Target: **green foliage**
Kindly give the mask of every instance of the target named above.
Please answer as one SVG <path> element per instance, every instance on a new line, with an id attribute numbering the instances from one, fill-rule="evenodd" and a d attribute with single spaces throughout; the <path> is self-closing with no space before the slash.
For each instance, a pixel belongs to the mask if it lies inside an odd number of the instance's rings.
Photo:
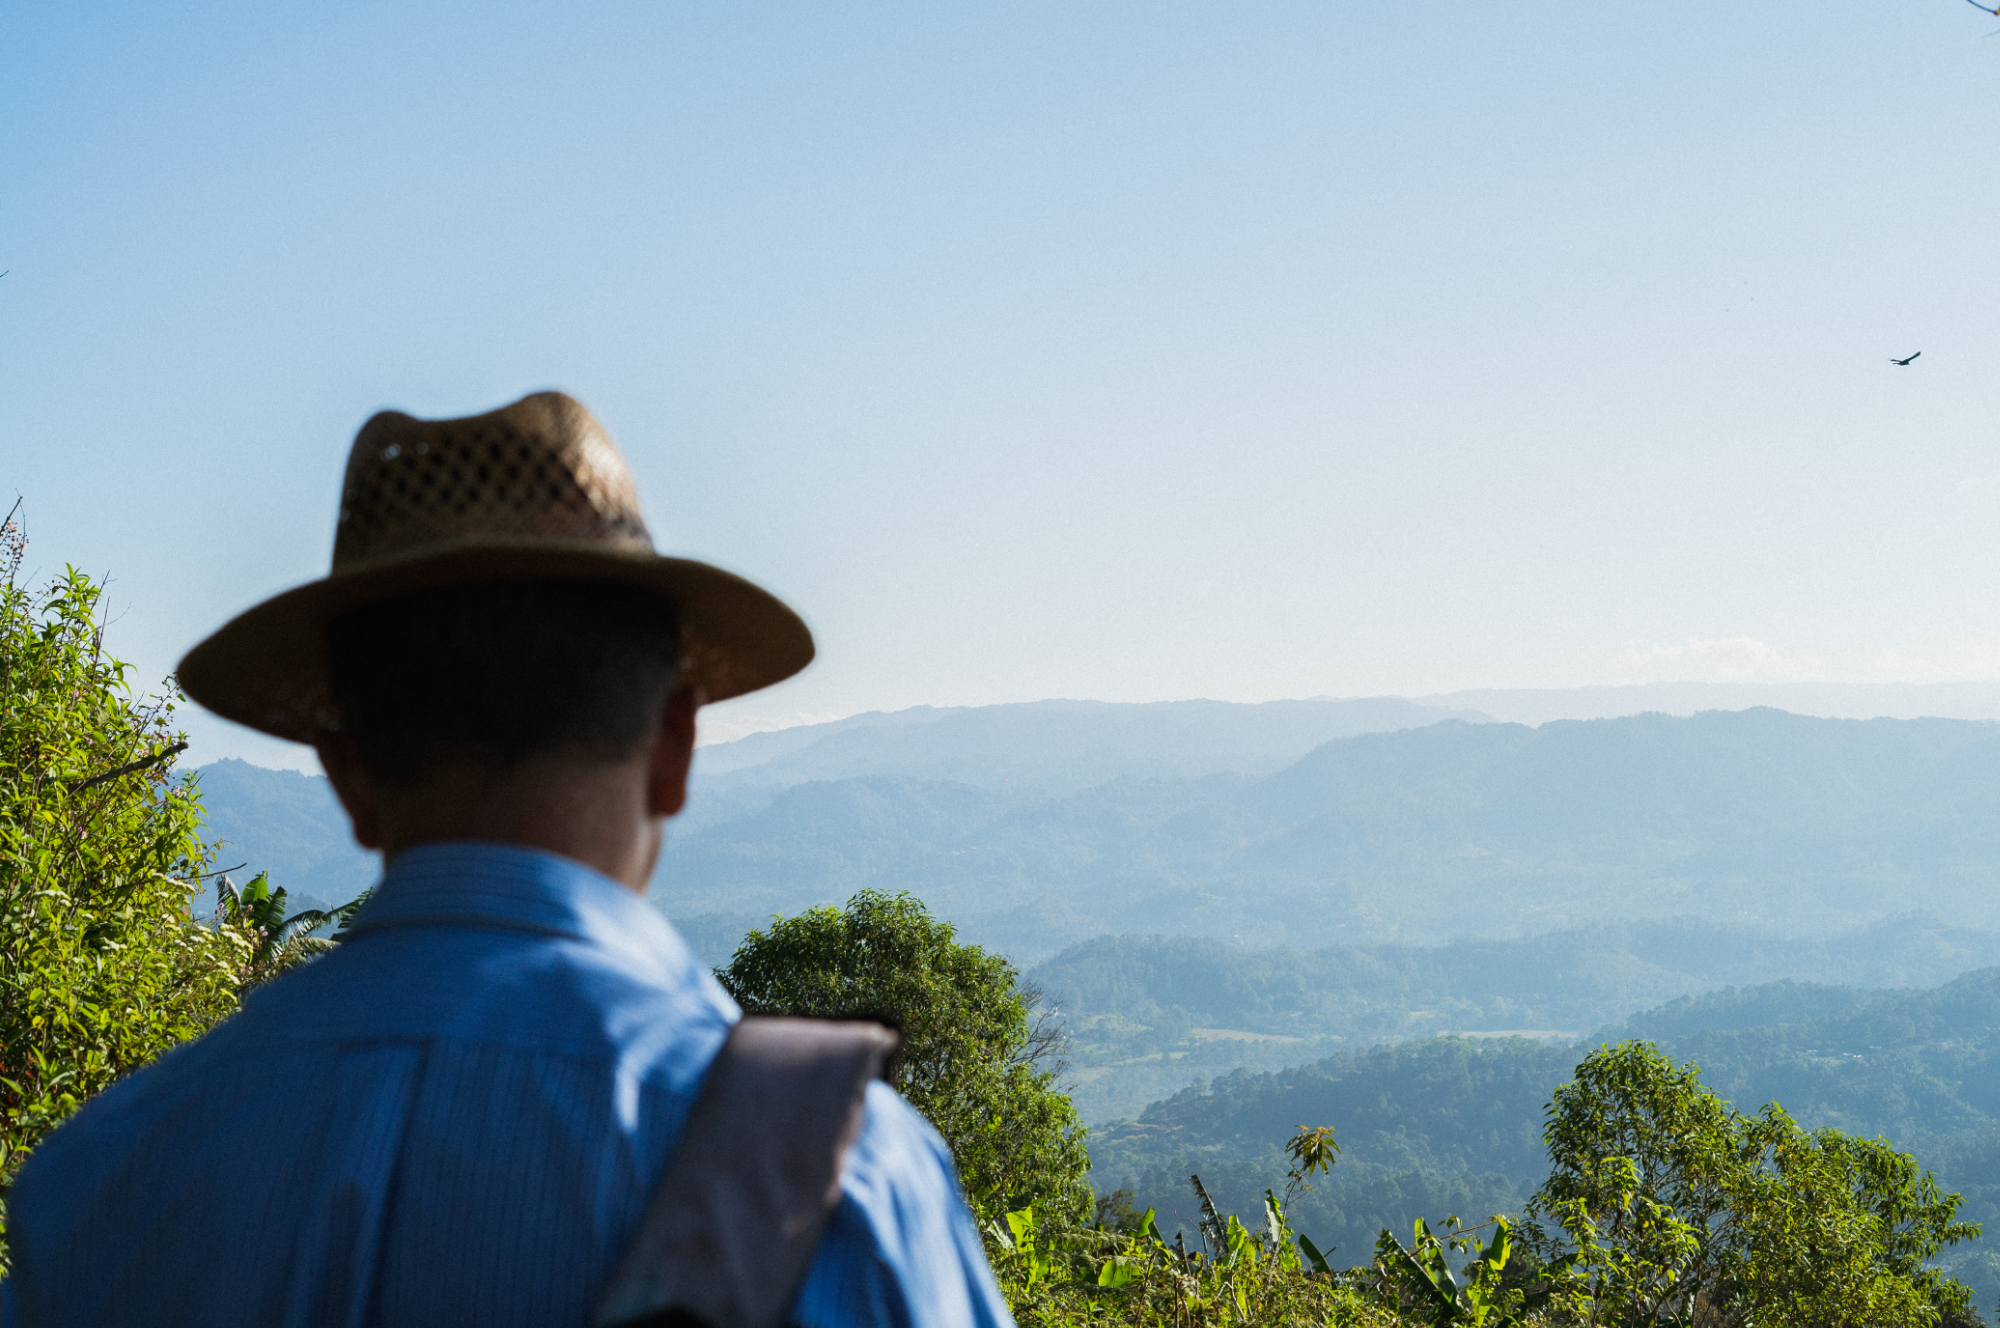
<path id="1" fill-rule="evenodd" d="M 1362 1251 L 1385 1225 L 1406 1238 L 1415 1215 L 1518 1212 L 1549 1171 L 1541 1136 L 1544 1107 L 1589 1050 L 1527 1041 L 1438 1039 L 1350 1053 L 1274 1073 L 1229 1075 L 1150 1107 L 1138 1121 L 1092 1129 L 1093 1175 L 1103 1187 L 1128 1186 L 1138 1207 L 1157 1206 L 1164 1226 L 1187 1220 L 1186 1175 L 1197 1169 L 1223 1207 L 1249 1212 L 1286 1167 L 1271 1139 L 1299 1120 L 1339 1120 L 1345 1153 L 1339 1176 L 1296 1204 L 1299 1228 Z M 1702 1065 L 1701 1082 L 1720 1098 L 1747 1106 L 1776 1100 L 1801 1126 L 1868 1138 L 1881 1135 L 1932 1170 L 1942 1188 L 1965 1196 L 1959 1215 L 1994 1232 L 2000 1209 L 2000 971 L 1987 968 L 1933 988 L 1841 993 L 1786 983 L 1720 992 L 1634 1017 L 1628 1028 L 1663 1029 L 1662 1051 Z M 1946 1249 L 1938 1262 L 1990 1313 L 2000 1290 L 2000 1248 L 1984 1239 Z"/>
<path id="2" fill-rule="evenodd" d="M 1453 1216 L 1440 1229 L 1419 1216 L 1408 1244 L 1380 1231 L 1372 1267 L 1341 1271 L 1328 1250 L 1291 1231 L 1289 1213 L 1307 1204 L 1308 1176 L 1325 1177 L 1332 1163 L 1330 1132 L 1299 1129 L 1274 1157 L 1290 1160 L 1285 1200 L 1265 1189 L 1261 1203 L 1220 1203 L 1198 1176 L 1186 1228 L 1197 1234 L 1209 1263 L 1137 1264 L 1156 1280 L 1169 1270 L 1183 1279 L 1180 1292 L 1163 1280 L 1148 1293 L 1156 1318 L 1127 1314 L 1130 1322 L 1249 1323 L 1235 1297 L 1255 1292 L 1241 1270 L 1246 1228 L 1229 1211 L 1262 1208 L 1261 1238 L 1273 1273 L 1293 1267 L 1293 1254 L 1275 1255 L 1277 1242 L 1288 1241 L 1302 1274 L 1362 1297 L 1381 1322 L 1425 1326 L 1511 1324 L 1795 1328 L 1866 1324 L 1905 1328 L 1976 1324 L 1966 1289 L 1940 1260 L 1951 1247 L 1978 1237 L 1979 1226 L 1958 1220 L 1959 1203 L 1906 1152 L 1831 1129 L 1805 1130 L 1775 1104 L 1744 1116 L 1704 1087 L 1696 1067 L 1676 1063 L 1645 1043 L 1627 1043 L 1588 1056 L 1548 1103 L 1545 1159 L 1550 1177 L 1528 1206 L 1533 1222 L 1523 1231 L 1499 1215 L 1483 1244 Z M 1468 1124 L 1464 1105 L 1494 1092 L 1496 1070 L 1513 1058 L 1502 1049 L 1481 1048 L 1468 1057 L 1411 1048 L 1443 1102 L 1431 1104 L 1441 1118 Z M 1246 1076 L 1230 1097 L 1261 1084 L 1234 1112 L 1234 1123 L 1300 1107 L 1304 1099 L 1282 1092 L 1285 1076 Z M 1053 1264 L 1026 1298 L 1030 1308 L 1064 1303 L 1069 1323 L 1085 1321 L 1082 1305 Z M 1433 1073 L 1448 1063 L 1483 1076 L 1454 1086 Z M 1382 1096 L 1377 1105 L 1392 1111 L 1402 1099 Z M 1290 1322 L 1273 1308 L 1267 1322 Z"/>
<path id="3" fill-rule="evenodd" d="M 1034 1208 L 1007 1213 L 1005 1223 L 988 1223 L 987 1232 L 995 1271 L 1022 1328 L 1068 1328 L 1088 1324 L 1191 1328 L 1195 1325 L 1266 1326 L 1275 1328 L 1394 1328 L 1407 1322 L 1365 1279 L 1332 1274 L 1304 1252 L 1312 1246 L 1294 1234 L 1275 1195 L 1266 1195 L 1263 1220 L 1254 1231 L 1233 1215 L 1204 1226 L 1201 1248 L 1190 1250 L 1182 1237 L 1167 1243 L 1148 1209 L 1133 1232 L 1071 1228 Z"/>
<path id="4" fill-rule="evenodd" d="M 344 931 L 372 890 L 335 909 L 307 909 L 287 916 L 287 889 L 271 887 L 266 873 L 260 873 L 239 889 L 225 873 L 217 879 L 216 925 L 239 931 L 251 939 L 252 947 L 240 979 L 246 990 L 335 947 L 338 940 L 312 934 L 332 924 Z"/>
<path id="5" fill-rule="evenodd" d="M 197 785 L 174 772 L 173 757 L 187 745 L 171 730 L 169 700 L 135 697 L 126 683 L 128 667 L 104 654 L 97 609 L 102 588 L 74 568 L 38 592 L 17 583 L 24 542 L 12 522 L 0 527 L 0 1276 L 6 1271 L 5 1189 L 36 1144 L 94 1093 L 231 1014 L 246 990 L 329 947 L 311 931 L 350 920 L 360 903 L 285 916 L 286 894 L 260 875 L 239 890 L 225 875 L 218 880 L 216 915 L 204 926 L 190 911 L 209 861 Z"/>
<path id="6" fill-rule="evenodd" d="M 1336 1127 L 1326 1126 L 1309 1128 L 1301 1125 L 1284 1150 L 1292 1165 L 1288 1174 L 1294 1185 L 1310 1188 L 1313 1176 L 1327 1174 L 1338 1159 L 1340 1145 L 1333 1137 Z"/>
<path id="7" fill-rule="evenodd" d="M 1943 1248 L 1978 1236 L 1978 1226 L 1956 1221 L 1959 1196 L 1942 1194 L 1934 1178 L 1885 1143 L 1856 1139 L 1832 1130 L 1805 1131 L 1774 1103 L 1751 1117 L 1738 1113 L 1702 1086 L 1697 1067 L 1674 1062 L 1647 1043 L 1629 1042 L 1591 1054 L 1552 1099 L 1546 1133 L 1553 1172 L 1528 1209 L 1559 1229 L 1543 1237 L 1591 1322 L 1625 1326 L 1740 1321 L 1776 1328 L 1845 1323 L 1924 1326 L 1966 1306 L 1966 1289 L 1930 1265 Z"/>
<path id="8" fill-rule="evenodd" d="M 1377 1295 L 1411 1320 L 1438 1328 L 1459 1324 L 1466 1328 L 1496 1328 L 1517 1321 L 1529 1300 L 1519 1288 L 1507 1285 L 1505 1277 L 1512 1251 L 1511 1225 L 1505 1217 L 1495 1215 L 1488 1224 L 1494 1232 L 1483 1248 L 1471 1233 L 1484 1228 L 1466 1228 L 1452 1216 L 1442 1237 L 1433 1232 L 1424 1218 L 1415 1219 L 1412 1244 L 1406 1247 L 1386 1230 L 1380 1232 L 1376 1247 Z M 1477 1255 L 1456 1276 L 1450 1265 L 1450 1254 L 1474 1251 Z"/>
<path id="9" fill-rule="evenodd" d="M 1129 1234 L 1139 1232 L 1148 1218 L 1135 1207 L 1133 1190 L 1122 1188 L 1096 1196 L 1094 1225 L 1100 1229 Z"/>
<path id="10" fill-rule="evenodd" d="M 198 926 L 189 907 L 207 860 L 196 789 L 171 770 L 177 744 L 167 702 L 136 699 L 126 686 L 126 666 L 104 655 L 96 611 L 101 588 L 73 569 L 37 593 L 16 584 L 22 543 L 9 524 L 0 580 L 0 1194 L 35 1143 L 97 1090 L 234 1011 L 254 942 L 241 926 Z"/>
<path id="11" fill-rule="evenodd" d="M 816 908 L 749 934 L 719 978 L 747 1012 L 825 1017 L 882 1017 L 900 1027 L 904 1038 L 896 1079 L 905 1097 L 937 1127 L 952 1150 L 969 1199 L 986 1216 L 1030 1206 L 1077 1225 L 1090 1208 L 1084 1133 L 1069 1100 L 1056 1087 L 1057 1068 L 1045 1064 L 1054 1047 L 1033 1016 L 1034 991 L 1023 987 L 1011 965 L 1001 957 L 956 941 L 951 925 L 933 920 L 914 897 L 862 891 L 841 908 Z"/>
<path id="12" fill-rule="evenodd" d="M 1512 1229 L 1504 1218 L 1492 1219 L 1493 1238 L 1483 1247 L 1453 1218 L 1442 1238 L 1419 1220 L 1414 1245 L 1406 1248 L 1383 1231 L 1374 1267 L 1337 1271 L 1314 1242 L 1292 1229 L 1286 1204 L 1333 1165 L 1332 1127 L 1300 1128 L 1283 1150 L 1293 1159 L 1285 1199 L 1266 1189 L 1255 1227 L 1217 1209 L 1198 1175 L 1188 1179 L 1200 1212 L 1195 1249 L 1181 1235 L 1167 1243 L 1150 1208 L 1134 1224 L 1078 1230 L 1033 1207 L 1009 1213 L 987 1229 L 994 1265 L 1020 1324 L 1066 1327 L 1098 1323 L 1190 1328 L 1194 1325 L 1351 1325 L 1355 1328 L 1503 1328 L 1516 1323 L 1528 1298 L 1506 1279 Z M 1470 1250 L 1478 1256 L 1455 1275 L 1448 1256 Z"/>

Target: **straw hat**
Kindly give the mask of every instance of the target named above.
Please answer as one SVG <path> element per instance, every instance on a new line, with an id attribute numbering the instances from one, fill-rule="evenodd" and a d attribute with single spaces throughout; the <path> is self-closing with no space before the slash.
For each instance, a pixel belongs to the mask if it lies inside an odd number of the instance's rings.
<path id="1" fill-rule="evenodd" d="M 339 726 L 326 681 L 325 625 L 344 610 L 416 590 L 499 579 L 551 578 L 607 581 L 655 589 L 678 607 L 689 676 L 710 702 L 740 695 L 791 677 L 814 657 L 813 639 L 801 619 L 781 601 L 744 579 L 700 562 L 657 555 L 640 515 L 636 488 L 622 454 L 587 409 L 563 393 L 542 391 L 486 415 L 425 421 L 394 411 L 377 414 L 360 429 L 347 463 L 330 574 L 252 607 L 192 649 L 178 667 L 179 682 L 188 696 L 224 717 L 281 737 L 307 742 Z"/>

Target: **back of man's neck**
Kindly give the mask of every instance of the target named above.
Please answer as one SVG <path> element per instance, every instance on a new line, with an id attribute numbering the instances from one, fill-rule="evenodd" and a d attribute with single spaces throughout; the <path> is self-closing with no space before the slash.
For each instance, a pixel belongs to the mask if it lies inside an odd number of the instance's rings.
<path id="1" fill-rule="evenodd" d="M 418 844 L 455 840 L 486 841 L 542 850 L 578 861 L 640 892 L 645 889 L 661 846 L 662 821 L 649 813 L 646 796 L 647 767 L 643 760 L 609 765 L 539 760 L 499 774 L 474 768 L 451 768 L 418 787 L 385 794 L 381 807 L 382 847 L 386 860 Z"/>

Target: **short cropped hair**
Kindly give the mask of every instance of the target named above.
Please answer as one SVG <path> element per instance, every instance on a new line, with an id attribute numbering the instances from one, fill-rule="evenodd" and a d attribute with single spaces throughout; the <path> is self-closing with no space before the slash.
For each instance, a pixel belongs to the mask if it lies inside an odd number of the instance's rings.
<path id="1" fill-rule="evenodd" d="M 350 610 L 330 621 L 327 631 L 329 685 L 343 730 L 355 742 L 363 769 L 385 788 L 413 788 L 446 769 L 468 766 L 501 773 L 542 755 L 610 764 L 634 756 L 656 734 L 681 671 L 682 640 L 675 608 L 664 597 L 643 588 L 591 581 L 513 580 L 418 591 Z"/>

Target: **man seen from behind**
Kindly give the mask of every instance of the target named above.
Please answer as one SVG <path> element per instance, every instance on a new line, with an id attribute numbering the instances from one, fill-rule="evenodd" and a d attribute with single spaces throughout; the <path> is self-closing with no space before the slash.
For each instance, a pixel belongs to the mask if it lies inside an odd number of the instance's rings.
<path id="1" fill-rule="evenodd" d="M 384 876 L 339 949 L 251 994 L 237 1017 L 93 1099 L 30 1157 L 9 1199 L 14 1276 L 0 1287 L 0 1328 L 64 1325 L 583 1325 L 603 1322 L 603 1294 L 658 1195 L 739 1010 L 643 894 L 660 851 L 664 824 L 685 802 L 698 705 L 771 685 L 805 667 L 814 649 L 804 623 L 771 595 L 719 569 L 654 553 L 623 458 L 587 410 L 561 393 L 541 393 L 480 417 L 425 421 L 389 411 L 370 420 L 354 443 L 343 485 L 331 575 L 253 607 L 192 650 L 179 672 L 187 694 L 224 717 L 316 747 L 362 846 L 382 851 Z M 863 1089 L 820 1234 L 774 1302 L 799 1326 L 1009 1324 L 940 1137 L 884 1083 Z"/>

